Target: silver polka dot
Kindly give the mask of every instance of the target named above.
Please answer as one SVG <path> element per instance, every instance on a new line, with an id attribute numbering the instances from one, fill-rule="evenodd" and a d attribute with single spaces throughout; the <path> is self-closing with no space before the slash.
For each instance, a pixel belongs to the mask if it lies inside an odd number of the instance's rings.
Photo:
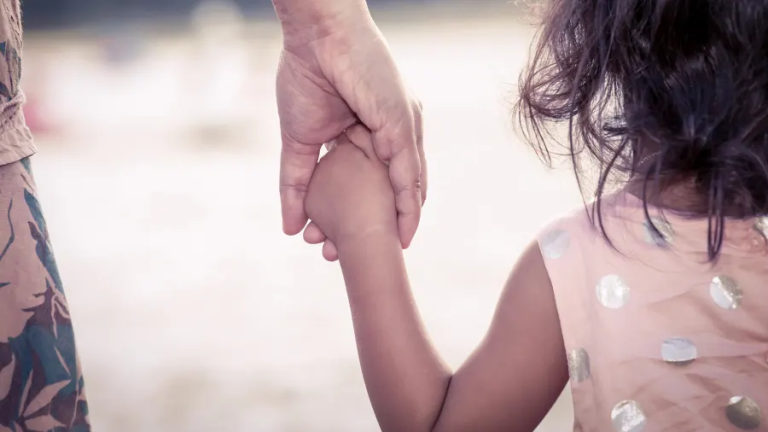
<path id="1" fill-rule="evenodd" d="M 615 432 L 639 432 L 643 431 L 646 425 L 646 418 L 640 406 L 636 401 L 626 400 L 617 404 L 613 409 L 611 413 L 612 424 Z"/>
<path id="2" fill-rule="evenodd" d="M 653 217 L 650 221 L 646 220 L 644 223 L 645 239 L 647 243 L 661 247 L 666 247 L 672 243 L 674 233 L 671 225 L 667 221 L 660 218 Z"/>
<path id="3" fill-rule="evenodd" d="M 583 382 L 591 376 L 589 355 L 586 350 L 582 348 L 572 350 L 568 353 L 567 358 L 570 380 L 573 384 Z"/>
<path id="4" fill-rule="evenodd" d="M 630 288 L 622 278 L 616 275 L 606 275 L 597 283 L 596 291 L 598 299 L 603 306 L 612 309 L 618 309 L 622 307 L 628 302 L 630 293 Z"/>
<path id="5" fill-rule="evenodd" d="M 768 238 L 768 216 L 764 217 L 761 217 L 757 219 L 755 225 L 755 229 L 762 233 L 764 237 Z"/>
<path id="6" fill-rule="evenodd" d="M 557 259 L 563 256 L 567 250 L 570 244 L 570 236 L 565 230 L 556 229 L 545 234 L 542 238 L 540 243 L 540 247 L 544 256 L 550 259 Z"/>
<path id="7" fill-rule="evenodd" d="M 728 404 L 725 409 L 726 415 L 730 423 L 736 427 L 743 430 L 752 430 L 757 428 L 761 425 L 762 415 L 760 408 L 751 398 L 742 396 L 735 396 L 730 399 Z"/>
<path id="8" fill-rule="evenodd" d="M 662 343 L 661 352 L 662 358 L 665 362 L 681 366 L 691 364 L 698 356 L 697 348 L 692 341 L 686 338 L 677 337 L 667 339 Z"/>
<path id="9" fill-rule="evenodd" d="M 721 275 L 713 278 L 713 279 L 710 285 L 710 294 L 715 303 L 722 308 L 727 309 L 734 309 L 738 308 L 742 300 L 743 294 L 736 281 L 728 276 Z"/>

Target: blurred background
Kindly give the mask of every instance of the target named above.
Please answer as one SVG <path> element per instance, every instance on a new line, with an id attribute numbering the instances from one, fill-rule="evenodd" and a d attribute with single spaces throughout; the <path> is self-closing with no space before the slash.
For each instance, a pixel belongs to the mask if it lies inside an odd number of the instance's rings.
<path id="1" fill-rule="evenodd" d="M 29 98 L 25 110 L 40 149 L 33 165 L 72 310 L 95 431 L 134 432 L 262 431 L 267 432 L 364 432 L 377 430 L 358 366 L 350 317 L 339 269 L 323 261 L 318 248 L 281 234 L 277 179 L 280 142 L 273 79 L 282 37 L 269 0 L 210 1 L 184 0 L 25 0 L 24 88 Z M 457 368 L 483 337 L 507 274 L 521 251 L 548 219 L 581 203 L 569 172 L 547 173 L 511 129 L 510 108 L 534 30 L 523 9 L 509 1 L 378 0 L 368 1 L 406 79 L 425 104 L 425 142 L 430 168 L 430 193 L 419 234 L 407 257 L 417 301 L 436 346 L 451 365 Z M 539 430 L 545 432 L 572 430 L 569 396 L 564 396 Z"/>

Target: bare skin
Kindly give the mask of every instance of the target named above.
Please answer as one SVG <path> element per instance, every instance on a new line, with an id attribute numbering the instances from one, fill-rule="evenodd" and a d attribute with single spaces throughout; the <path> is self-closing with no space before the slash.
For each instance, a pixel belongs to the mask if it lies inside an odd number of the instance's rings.
<path id="1" fill-rule="evenodd" d="M 304 201 L 308 184 L 316 165 L 322 145 L 333 140 L 355 123 L 361 123 L 371 130 L 377 157 L 389 165 L 388 174 L 392 188 L 396 191 L 396 205 L 398 213 L 398 231 L 402 247 L 408 247 L 416 233 L 427 188 L 426 169 L 422 144 L 422 106 L 406 89 L 383 37 L 370 16 L 365 0 L 272 0 L 282 25 L 284 42 L 277 78 L 277 99 L 281 125 L 282 147 L 280 185 L 284 231 L 291 236 L 302 232 L 307 222 Z M 324 243 L 323 255 L 331 261 L 337 258 L 336 247 L 315 224 L 306 227 L 305 238 L 312 243 Z"/>
<path id="2" fill-rule="evenodd" d="M 489 331 L 480 345 L 460 369 L 451 372 L 431 345 L 414 303 L 398 235 L 394 195 L 387 179 L 387 168 L 377 158 L 369 133 L 363 127 L 353 127 L 320 163 L 310 183 L 306 203 L 307 214 L 338 247 L 339 258 L 347 289 L 362 370 L 371 402 L 382 430 L 386 432 L 477 431 L 531 432 L 537 427 L 563 390 L 568 378 L 567 363 L 553 292 L 542 257 L 535 242 L 527 248 L 512 271 L 505 286 Z"/>

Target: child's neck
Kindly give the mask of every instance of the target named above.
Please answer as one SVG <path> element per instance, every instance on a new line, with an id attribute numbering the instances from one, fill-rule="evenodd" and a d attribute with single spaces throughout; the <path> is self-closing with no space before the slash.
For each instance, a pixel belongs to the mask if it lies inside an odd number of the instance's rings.
<path id="1" fill-rule="evenodd" d="M 626 192 L 642 200 L 644 196 L 649 205 L 659 208 L 688 215 L 705 217 L 709 215 L 709 207 L 708 196 L 701 191 L 695 184 L 693 179 L 673 182 L 660 181 L 657 185 L 654 181 L 649 181 L 645 189 L 643 179 L 636 178 L 629 181 L 625 188 Z M 737 218 L 741 219 L 754 216 L 744 206 L 732 205 L 724 209 L 724 216 L 731 218 Z"/>

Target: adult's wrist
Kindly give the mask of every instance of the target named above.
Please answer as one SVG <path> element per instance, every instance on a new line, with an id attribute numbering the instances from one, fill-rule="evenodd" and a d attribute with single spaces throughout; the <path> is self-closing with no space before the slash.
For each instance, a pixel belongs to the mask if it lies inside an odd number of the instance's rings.
<path id="1" fill-rule="evenodd" d="M 278 17 L 282 26 L 284 38 L 286 44 L 298 46 L 307 44 L 333 35 L 342 34 L 347 31 L 362 25 L 370 25 L 372 21 L 366 0 L 272 0 Z"/>

